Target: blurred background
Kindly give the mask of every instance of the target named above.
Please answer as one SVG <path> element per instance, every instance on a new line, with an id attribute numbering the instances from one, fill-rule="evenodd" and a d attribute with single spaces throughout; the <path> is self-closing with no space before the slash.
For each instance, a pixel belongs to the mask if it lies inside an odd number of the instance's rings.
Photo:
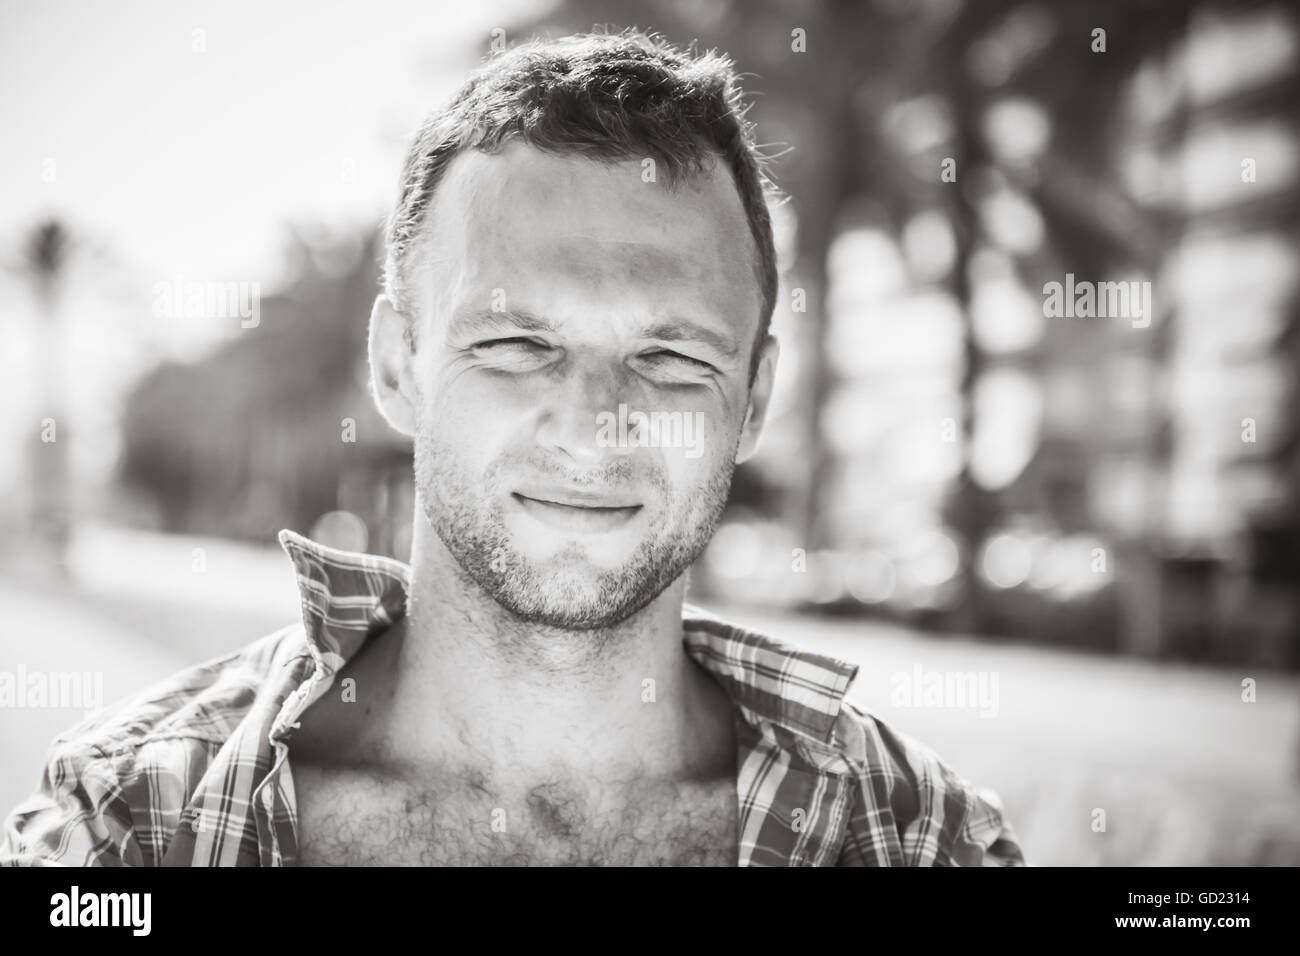
<path id="1" fill-rule="evenodd" d="M 1035 864 L 1300 864 L 1300 282 L 1300 10 L 1292 3 L 897 0 L 493 0 L 436 10 L 415 0 L 343 3 L 125 2 L 94 5 L 0 1 L 0 438 L 0 672 L 97 672 L 108 703 L 193 662 L 236 648 L 297 617 L 294 577 L 273 539 L 286 526 L 333 545 L 407 557 L 412 506 L 410 447 L 380 421 L 367 396 L 364 337 L 379 274 L 380 224 L 396 194 L 402 153 L 414 128 L 490 50 L 536 35 L 633 25 L 729 52 L 746 75 L 759 135 L 787 201 L 775 210 L 783 283 L 773 323 L 783 345 L 775 402 L 759 455 L 738 469 L 725 521 L 693 576 L 691 599 L 739 622 L 863 665 L 853 696 L 887 722 L 926 741 L 966 777 L 996 789 Z M 45 745 L 80 709 L 0 706 L 0 814 L 36 786 Z M 1150 282 L 1150 319 L 1048 317 L 1044 283 L 1076 280 Z M 997 675 L 997 708 L 926 704 L 897 692 L 916 673 Z"/>

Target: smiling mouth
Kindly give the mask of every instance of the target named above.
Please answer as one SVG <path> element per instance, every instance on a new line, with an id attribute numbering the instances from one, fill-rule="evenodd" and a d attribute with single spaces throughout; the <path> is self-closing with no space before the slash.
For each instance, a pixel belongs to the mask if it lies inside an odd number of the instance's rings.
<path id="1" fill-rule="evenodd" d="M 642 505 L 620 506 L 607 506 L 559 502 L 529 497 L 516 492 L 511 495 L 521 506 L 523 510 L 542 523 L 558 530 L 594 533 L 612 530 L 628 522 L 642 510 Z"/>

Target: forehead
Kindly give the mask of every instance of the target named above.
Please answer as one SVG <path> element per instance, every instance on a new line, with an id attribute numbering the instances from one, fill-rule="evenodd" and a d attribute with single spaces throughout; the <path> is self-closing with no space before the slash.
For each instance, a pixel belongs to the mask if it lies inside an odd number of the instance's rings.
<path id="1" fill-rule="evenodd" d="M 426 231 L 430 281 L 447 282 L 463 296 L 479 297 L 497 288 L 528 297 L 532 308 L 546 308 L 537 298 L 579 291 L 592 302 L 631 302 L 640 294 L 665 307 L 689 300 L 695 308 L 739 323 L 743 332 L 756 328 L 760 303 L 753 243 L 743 205 L 728 168 L 716 161 L 701 176 L 669 185 L 666 175 L 636 158 L 612 163 L 544 152 L 515 140 L 495 154 L 470 150 L 454 158 L 436 192 Z"/>

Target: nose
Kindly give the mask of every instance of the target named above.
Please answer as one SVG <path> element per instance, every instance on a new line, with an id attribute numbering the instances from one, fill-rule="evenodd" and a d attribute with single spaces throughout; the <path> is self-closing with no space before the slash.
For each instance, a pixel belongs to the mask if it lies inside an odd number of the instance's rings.
<path id="1" fill-rule="evenodd" d="M 620 441 L 620 431 L 618 425 L 620 398 L 628 393 L 619 369 L 597 361 L 574 363 L 565 371 L 545 397 L 536 432 L 537 443 L 574 466 L 590 468 L 631 453 L 635 449 Z"/>

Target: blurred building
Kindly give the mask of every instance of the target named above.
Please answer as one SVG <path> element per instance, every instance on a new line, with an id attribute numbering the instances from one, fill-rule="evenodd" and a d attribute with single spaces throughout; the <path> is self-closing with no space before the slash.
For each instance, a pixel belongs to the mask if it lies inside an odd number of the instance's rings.
<path id="1" fill-rule="evenodd" d="M 925 47 L 926 65 L 867 77 L 854 103 L 864 174 L 844 190 L 829 250 L 822 367 L 795 351 L 800 375 L 820 374 L 814 421 L 830 463 L 819 470 L 785 437 L 754 466 L 781 476 L 800 466 L 819 481 L 820 528 L 799 525 L 797 511 L 739 507 L 709 554 L 701 586 L 743 600 L 808 603 L 839 611 L 885 613 L 941 627 L 1143 654 L 1295 665 L 1300 634 L 1300 531 L 1296 500 L 1297 281 L 1297 17 L 1287 5 L 1149 4 L 1121 8 L 1031 4 L 966 5 L 953 18 L 893 17 L 900 48 Z M 1150 300 L 1109 318 L 1048 315 L 1045 283 L 1149 283 Z M 819 207 L 801 208 L 798 166 L 791 188 L 798 226 Z M 796 314 L 784 329 L 800 340 Z"/>
<path id="2" fill-rule="evenodd" d="M 1300 379 L 1300 137 L 1295 109 L 1300 90 L 1300 31 L 1294 6 L 1263 4 L 1234 8 L 1205 4 L 1190 15 L 1186 36 L 1164 56 L 1143 64 L 1130 91 L 1131 125 L 1124 143 L 1125 181 L 1146 214 L 1160 225 L 1163 248 L 1158 267 L 1158 332 L 1144 358 L 1118 353 L 1117 361 L 1145 361 L 1152 370 L 1148 489 L 1143 500 L 1109 515 L 1116 527 L 1138 528 L 1155 553 L 1155 586 L 1135 600 L 1153 600 L 1150 625 L 1133 633 L 1134 648 L 1295 664 L 1300 643 L 1300 489 L 1297 433 Z M 1117 476 L 1132 468 L 1132 450 L 1108 462 Z"/>

